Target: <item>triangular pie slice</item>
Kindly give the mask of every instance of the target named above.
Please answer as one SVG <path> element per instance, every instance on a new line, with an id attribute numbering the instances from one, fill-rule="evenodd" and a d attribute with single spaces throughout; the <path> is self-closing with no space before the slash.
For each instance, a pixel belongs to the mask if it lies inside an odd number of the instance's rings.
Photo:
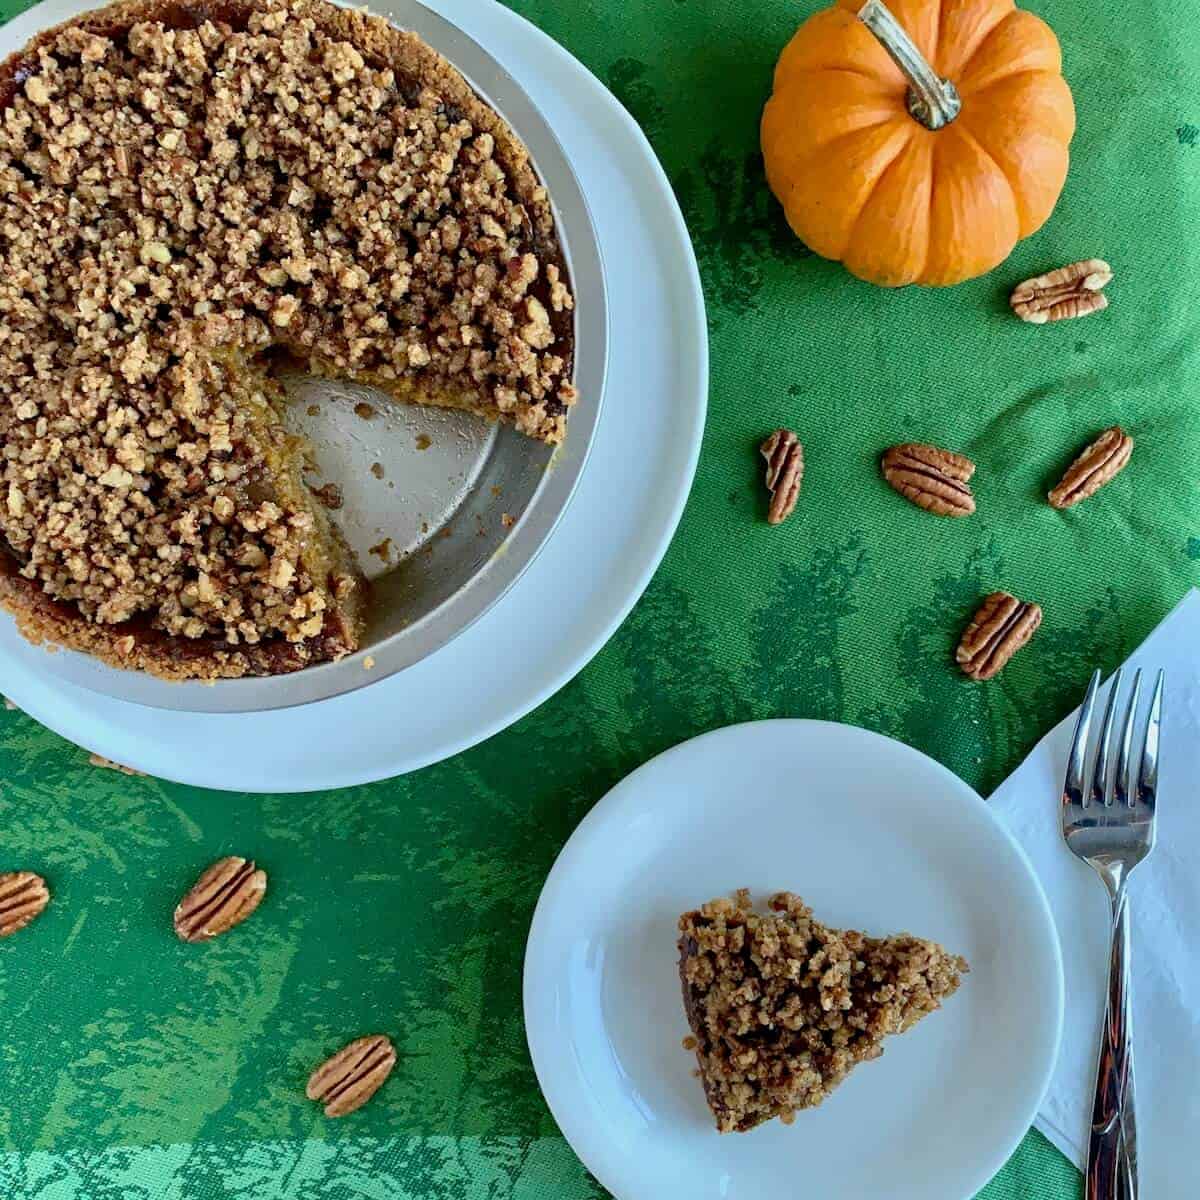
<path id="1" fill-rule="evenodd" d="M 746 1131 L 776 1116 L 789 1123 L 797 1110 L 818 1106 L 857 1064 L 880 1056 L 886 1036 L 907 1030 L 957 990 L 968 964 L 936 943 L 906 934 L 877 938 L 820 924 L 799 897 L 785 891 L 769 898 L 769 913 L 756 912 L 745 889 L 728 898 L 717 899 L 679 917 L 680 972 L 685 1009 L 693 1035 L 684 1043 L 695 1051 L 707 1100 L 721 1132 Z"/>

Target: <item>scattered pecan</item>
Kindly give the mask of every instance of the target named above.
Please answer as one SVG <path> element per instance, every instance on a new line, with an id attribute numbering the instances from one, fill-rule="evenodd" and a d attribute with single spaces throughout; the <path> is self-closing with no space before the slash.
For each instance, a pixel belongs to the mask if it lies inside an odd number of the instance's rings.
<path id="1" fill-rule="evenodd" d="M 397 1054 L 387 1036 L 376 1034 L 354 1040 L 318 1067 L 309 1078 L 306 1090 L 307 1097 L 324 1105 L 325 1115 L 329 1117 L 344 1116 L 363 1106 L 383 1084 L 395 1065 Z"/>
<path id="2" fill-rule="evenodd" d="M 1107 299 L 1102 290 L 1114 276 L 1111 267 L 1101 259 L 1088 259 L 1071 264 L 1025 281 L 1016 287 L 1010 297 L 1010 304 L 1015 314 L 1027 322 L 1038 324 L 1088 315 L 1107 308 Z"/>
<path id="3" fill-rule="evenodd" d="M 209 939 L 227 931 L 247 918 L 260 904 L 266 889 L 266 873 L 244 858 L 232 856 L 217 861 L 204 872 L 175 910 L 173 927 L 182 941 L 195 942 Z"/>
<path id="4" fill-rule="evenodd" d="M 0 939 L 7 937 L 18 931 L 42 913 L 49 903 L 50 895 L 44 880 L 36 874 L 26 871 L 0 873 Z"/>
<path id="5" fill-rule="evenodd" d="M 146 773 L 137 769 L 126 766 L 109 759 L 96 753 L 90 753 L 89 758 L 89 764 L 94 767 L 116 771 L 122 774 L 133 777 L 146 777 Z"/>
<path id="6" fill-rule="evenodd" d="M 1024 602 L 1005 592 L 996 592 L 985 598 L 964 633 L 956 653 L 957 662 L 966 675 L 975 680 L 987 680 L 999 673 L 1017 651 L 1029 641 L 1042 621 L 1042 610 L 1036 603 Z"/>
<path id="7" fill-rule="evenodd" d="M 975 512 L 975 501 L 968 482 L 975 470 L 975 464 L 964 456 L 927 444 L 907 443 L 890 447 L 882 456 L 881 465 L 884 478 L 897 491 L 919 507 L 939 516 L 963 517 Z"/>
<path id="8" fill-rule="evenodd" d="M 760 452 L 766 461 L 765 484 L 771 495 L 767 519 L 769 524 L 778 525 L 792 514 L 796 504 L 804 472 L 803 448 L 795 433 L 782 428 L 773 432 L 760 446 Z"/>
<path id="9" fill-rule="evenodd" d="M 1069 508 L 1088 498 L 1116 476 L 1129 462 L 1133 446 L 1133 439 L 1118 426 L 1113 426 L 1096 438 L 1072 463 L 1056 486 L 1048 495 L 1049 504 L 1058 509 Z"/>

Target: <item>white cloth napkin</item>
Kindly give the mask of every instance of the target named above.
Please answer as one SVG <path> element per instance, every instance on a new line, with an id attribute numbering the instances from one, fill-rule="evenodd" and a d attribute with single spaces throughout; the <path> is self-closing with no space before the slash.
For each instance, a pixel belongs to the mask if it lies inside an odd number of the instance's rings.
<path id="1" fill-rule="evenodd" d="M 1158 801 L 1158 840 L 1154 852 L 1131 876 L 1135 1069 L 1141 1194 L 1151 1200 L 1196 1200 L 1200 1195 L 1200 898 L 1200 592 L 1192 590 L 1131 657 L 1126 666 L 1166 671 Z M 993 795 L 992 802 L 1022 845 L 1042 883 L 1055 916 L 1063 952 L 1066 987 L 1064 1033 L 1058 1062 L 1036 1125 L 1078 1166 L 1084 1166 L 1107 969 L 1110 902 L 1095 872 L 1072 856 L 1062 841 L 1058 804 L 1075 718 L 1074 713 L 1044 737 L 1016 772 Z M 1143 711 L 1147 703 L 1153 674 L 1143 680 Z M 1126 670 L 1125 689 L 1131 685 L 1131 671 Z"/>

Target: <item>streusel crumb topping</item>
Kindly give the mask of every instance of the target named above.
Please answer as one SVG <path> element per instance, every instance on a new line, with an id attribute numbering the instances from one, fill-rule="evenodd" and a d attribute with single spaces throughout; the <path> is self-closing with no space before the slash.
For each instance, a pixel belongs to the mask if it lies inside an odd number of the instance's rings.
<path id="1" fill-rule="evenodd" d="M 516 189 L 497 152 L 497 138 L 427 83 L 398 75 L 371 48 L 372 36 L 409 37 L 359 13 L 323 20 L 323 0 L 265 0 L 238 28 L 213 20 L 178 30 L 149 19 L 107 33 L 96 23 L 63 27 L 20 66 L 0 124 L 0 528 L 26 577 L 97 624 L 118 625 L 138 616 L 166 634 L 242 646 L 277 636 L 295 642 L 316 636 L 337 590 L 309 564 L 314 518 L 307 501 L 275 485 L 284 438 L 277 416 L 282 397 L 254 356 L 279 345 L 320 371 L 367 380 L 402 397 L 452 404 L 501 416 L 531 436 L 557 442 L 573 395 L 567 322 L 572 299 L 556 260 L 543 254 L 549 218 L 544 192 Z M 373 35 L 353 41 L 335 36 L 342 18 Z"/>
<path id="2" fill-rule="evenodd" d="M 739 890 L 733 899 L 718 898 L 680 917 L 680 969 L 685 1005 L 705 1093 L 720 1132 L 745 1131 L 775 1116 L 789 1122 L 796 1110 L 819 1105 L 856 1064 L 880 1056 L 883 1037 L 907 1030 L 956 990 L 968 964 L 932 942 L 906 935 L 875 939 L 855 931 L 833 929 L 813 919 L 811 910 L 791 892 L 772 896 L 767 914 L 755 912 L 747 890 Z"/>

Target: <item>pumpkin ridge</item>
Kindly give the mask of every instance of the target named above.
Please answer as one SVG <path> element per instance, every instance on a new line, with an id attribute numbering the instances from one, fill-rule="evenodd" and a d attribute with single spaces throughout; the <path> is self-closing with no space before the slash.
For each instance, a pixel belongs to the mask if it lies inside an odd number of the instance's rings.
<path id="1" fill-rule="evenodd" d="M 889 86 L 889 81 L 885 80 L 878 74 L 874 72 L 845 65 L 815 68 L 805 73 L 812 75 L 835 74 L 854 76 L 878 84 L 882 90 Z M 892 85 L 893 90 L 900 90 L 904 84 L 902 79 Z M 786 86 L 782 90 L 786 90 Z"/>
<path id="2" fill-rule="evenodd" d="M 930 53 L 929 58 L 931 62 L 935 62 L 939 57 L 941 38 L 945 23 L 945 8 L 947 0 L 937 0 L 936 13 L 936 18 L 930 44 Z"/>
<path id="3" fill-rule="evenodd" d="M 845 66 L 828 66 L 814 69 L 787 81 L 781 86 L 775 89 L 773 95 L 781 97 L 803 80 L 819 76 L 845 77 L 862 80 L 866 83 L 877 88 L 879 96 L 891 100 L 905 93 L 906 85 L 902 79 L 895 81 L 887 80 L 874 73 Z"/>
<path id="4" fill-rule="evenodd" d="M 1008 189 L 1018 229 L 1022 226 L 1021 202 L 1017 196 L 1015 187 L 1008 174 L 968 123 L 959 121 L 957 133 L 972 144 L 995 169 L 998 174 L 1004 181 Z"/>
<path id="5" fill-rule="evenodd" d="M 778 90 L 793 75 L 828 69 L 842 68 L 875 80 L 891 79 L 897 88 L 905 86 L 904 77 L 884 53 L 876 62 L 864 53 L 864 48 L 850 45 L 840 46 L 836 54 L 827 55 L 812 47 L 814 36 L 805 37 L 806 29 L 820 21 L 831 25 L 828 36 L 842 36 L 861 28 L 855 11 L 864 0 L 838 0 L 838 6 L 818 11 L 797 32 L 784 48 L 773 72 L 773 90 Z M 823 27 L 817 39 L 826 35 Z"/>
<path id="6" fill-rule="evenodd" d="M 1003 30 L 1005 25 L 1019 18 L 1019 13 L 1023 11 L 1015 8 L 1010 11 L 988 31 L 987 35 L 980 40 L 961 67 L 962 77 L 969 75 L 971 65 L 985 50 L 989 42 Z"/>
<path id="7" fill-rule="evenodd" d="M 799 157 L 788 157 L 787 166 L 781 177 L 793 174 L 797 169 L 818 160 L 832 148 L 840 148 L 842 142 L 852 138 L 868 136 L 882 126 L 898 122 L 899 114 L 895 112 L 896 97 L 881 94 L 874 107 L 867 103 L 848 103 L 838 110 L 841 117 L 841 127 L 830 130 L 821 126 L 809 131 L 811 139 Z M 790 87 L 771 96 L 762 118 L 764 154 L 768 182 L 778 196 L 782 198 L 770 150 L 779 134 L 767 132 L 794 101 L 791 92 L 803 89 L 804 84 L 799 80 Z"/>
<path id="8" fill-rule="evenodd" d="M 841 251 L 844 256 L 846 247 L 853 245 L 856 239 L 859 225 L 871 199 L 888 173 L 894 169 L 911 144 L 915 130 L 913 130 L 902 140 L 897 151 L 881 170 L 877 174 L 869 189 L 865 193 L 849 230 L 845 245 Z"/>
<path id="9" fill-rule="evenodd" d="M 987 36 L 981 40 L 968 60 L 963 64 L 956 84 L 959 88 L 979 94 L 995 83 L 1032 71 L 1044 71 L 1061 74 L 1061 51 L 1056 40 L 1052 41 L 1058 61 L 1052 64 L 1043 63 L 1011 69 L 983 71 L 985 82 L 981 85 L 971 83 L 971 78 L 980 59 L 991 53 L 989 46 L 994 39 L 1004 36 L 1007 26 L 1011 25 L 1032 30 L 1041 27 L 1054 39 L 1053 31 L 1028 10 L 1015 8 L 990 30 Z M 1026 45 L 1023 49 L 1028 52 L 1030 46 Z"/>
<path id="10" fill-rule="evenodd" d="M 882 120 L 841 132 L 829 140 L 813 145 L 809 153 L 797 161 L 797 166 L 805 165 L 813 159 L 840 147 L 841 143 L 858 137 L 864 133 L 875 130 L 884 125 L 895 123 L 900 124 L 899 118 L 904 114 L 890 114 Z M 878 174 L 877 179 L 881 177 L 894 160 L 897 153 Z M 901 153 L 911 139 L 911 133 L 901 145 Z"/>
<path id="11" fill-rule="evenodd" d="M 937 152 L 932 152 L 929 157 L 929 178 L 927 190 L 926 203 L 929 210 L 927 220 L 928 233 L 926 239 L 925 250 L 920 270 L 915 277 L 918 281 L 927 278 L 929 270 L 930 258 L 933 252 L 933 199 L 938 182 L 939 170 L 939 162 Z"/>
<path id="12" fill-rule="evenodd" d="M 973 88 L 969 85 L 958 87 L 964 100 L 964 112 L 965 110 L 965 100 L 967 96 L 977 99 L 985 97 L 988 92 L 994 88 L 1008 85 L 1014 81 L 1030 75 L 1054 75 L 1043 67 L 1029 67 L 1011 73 L 993 77 L 981 87 Z"/>
<path id="13" fill-rule="evenodd" d="M 813 75 L 829 73 L 857 77 L 884 86 L 886 81 L 882 79 L 878 73 L 869 70 L 846 64 L 840 64 L 809 68 L 795 74 Z M 773 84 L 773 91 L 777 94 L 786 91 L 796 76 L 792 76 L 784 79 L 781 83 Z M 894 84 L 898 88 L 904 83 L 901 78 Z"/>
<path id="14" fill-rule="evenodd" d="M 855 241 L 848 245 L 842 261 L 853 274 L 887 288 L 904 287 L 917 281 L 929 256 L 930 202 L 935 138 L 926 137 L 919 130 L 911 132 L 899 153 L 877 177 L 857 218 L 853 233 Z M 905 223 L 894 242 L 896 258 L 881 270 L 876 261 L 878 237 L 867 233 L 863 222 L 870 222 L 872 227 L 880 220 Z M 920 241 L 920 259 L 900 260 L 899 245 L 912 246 L 915 241 Z"/>
<path id="15" fill-rule="evenodd" d="M 1063 77 L 1044 71 L 1027 71 L 998 80 L 983 92 L 975 94 L 965 103 L 959 122 L 1004 171 L 1017 197 L 1022 238 L 1028 236 L 1042 226 L 1049 216 L 1069 166 L 1069 148 L 1074 128 L 1073 110 Z M 1031 104 L 1057 115 L 1052 125 L 1047 119 L 1046 127 L 1015 137 L 1010 126 L 998 127 L 988 119 L 990 111 L 999 107 L 1023 106 Z"/>
<path id="16" fill-rule="evenodd" d="M 997 28 L 1013 14 L 1014 9 L 1011 5 L 1005 10 L 1000 10 L 991 24 L 975 32 L 974 40 L 964 46 L 957 47 L 954 61 L 948 60 L 941 42 L 941 36 L 946 30 L 945 6 L 950 0 L 941 0 L 942 5 L 939 26 L 939 43 L 936 54 L 936 61 L 932 64 L 939 75 L 950 80 L 957 86 L 960 78 L 967 70 L 972 60 Z"/>
<path id="17" fill-rule="evenodd" d="M 851 129 L 842 130 L 826 141 L 815 142 L 812 146 L 810 152 L 798 161 L 802 163 L 809 161 L 819 153 L 827 152 L 832 148 L 836 147 L 844 140 L 857 137 L 885 125 L 896 121 L 896 114 L 888 114 L 879 119 L 873 119 Z"/>

